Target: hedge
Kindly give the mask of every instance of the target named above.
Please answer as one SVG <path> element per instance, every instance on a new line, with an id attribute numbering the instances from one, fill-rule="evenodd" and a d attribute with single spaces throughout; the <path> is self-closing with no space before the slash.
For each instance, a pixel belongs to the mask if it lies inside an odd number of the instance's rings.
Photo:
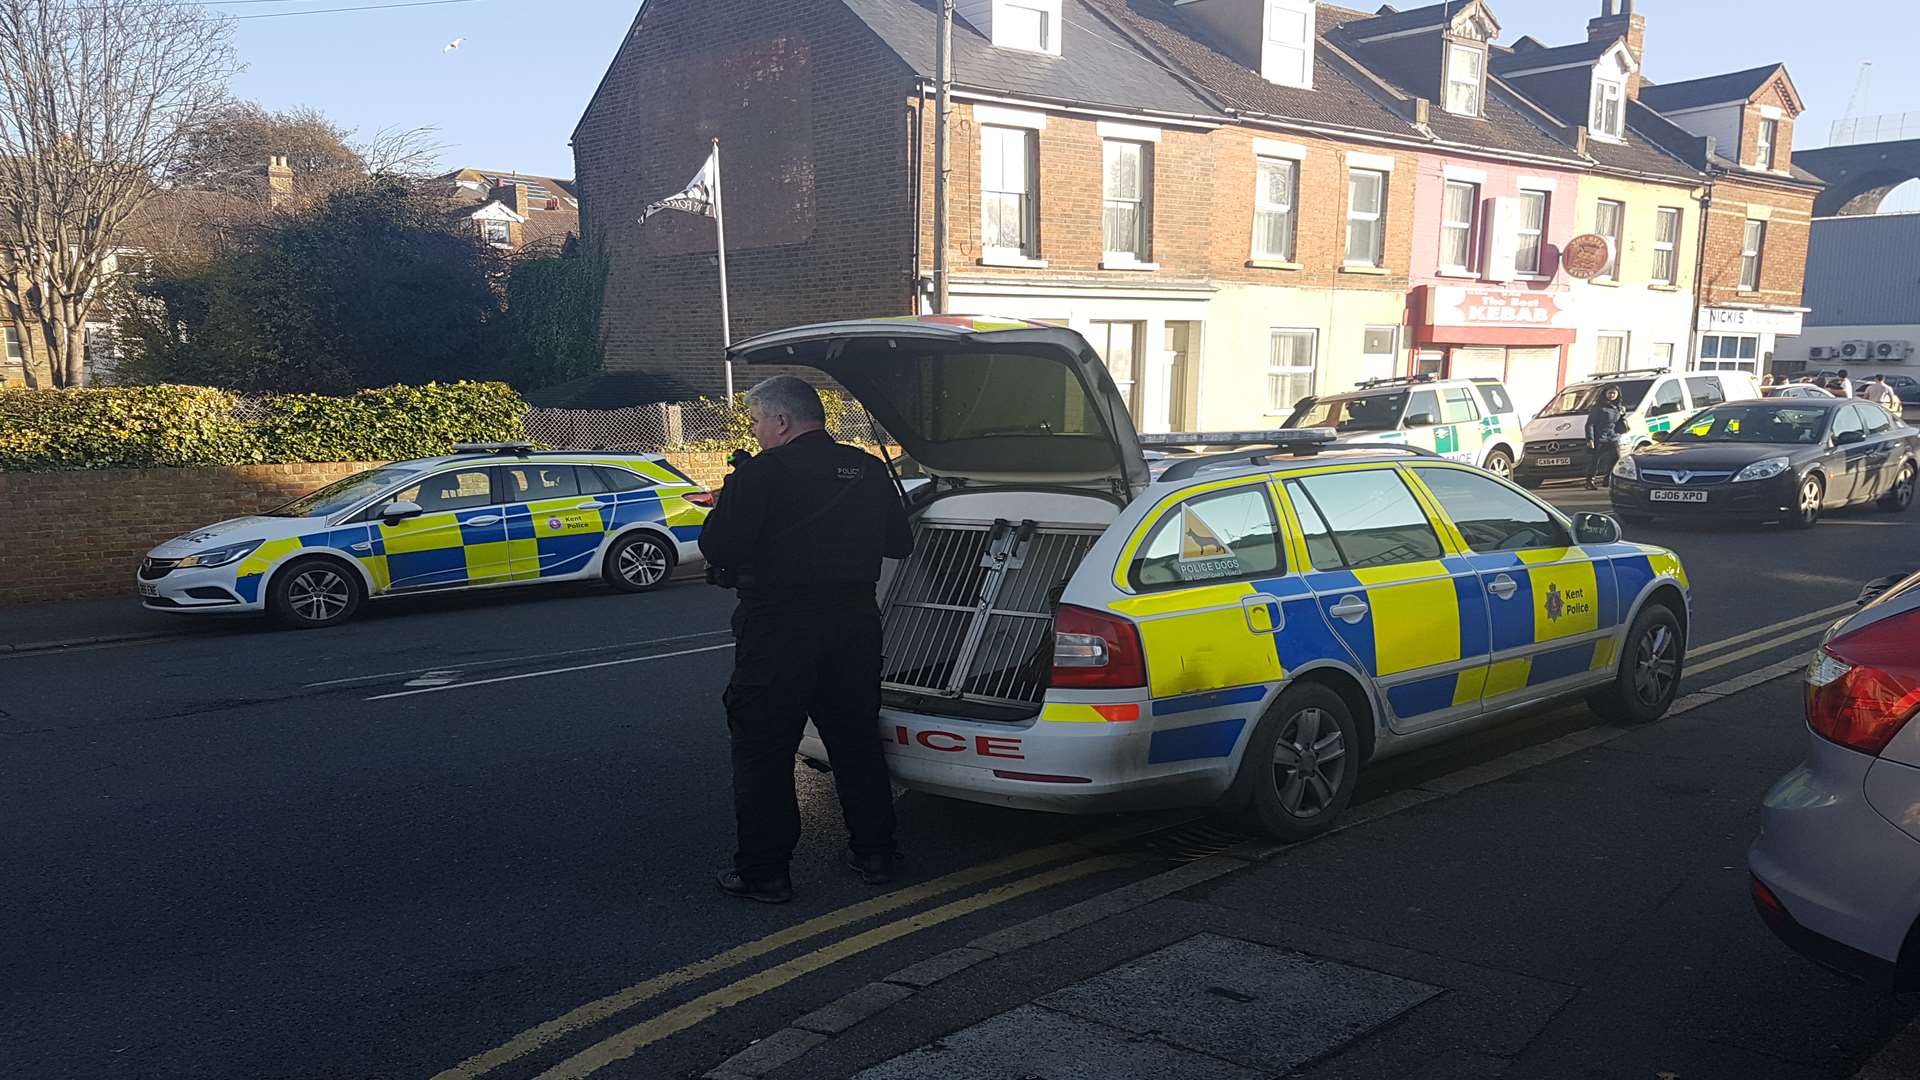
<path id="1" fill-rule="evenodd" d="M 0 470 L 105 469 L 296 462 L 394 460 L 448 453 L 456 442 L 522 439 L 525 402 L 506 384 L 462 382 L 366 390 L 347 397 L 288 395 L 243 399 L 224 391 L 198 387 L 160 386 L 65 390 L 0 390 Z"/>

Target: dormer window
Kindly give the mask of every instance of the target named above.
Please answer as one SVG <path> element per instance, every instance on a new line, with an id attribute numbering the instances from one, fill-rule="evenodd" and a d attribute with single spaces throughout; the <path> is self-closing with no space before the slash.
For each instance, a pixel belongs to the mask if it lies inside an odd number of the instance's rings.
<path id="1" fill-rule="evenodd" d="M 956 0 L 956 14 L 981 32 L 995 47 L 1058 55 L 1061 50 L 1060 36 L 1062 31 L 1061 0 Z"/>
<path id="2" fill-rule="evenodd" d="M 1622 45 L 1614 49 L 1596 66 L 1591 91 L 1591 117 L 1589 125 L 1590 134 L 1609 141 L 1623 141 L 1628 79 L 1634 69 L 1631 56 Z"/>
<path id="3" fill-rule="evenodd" d="M 1313 84 L 1312 78 L 1317 20 L 1315 0 L 1267 0 L 1262 55 L 1262 76 L 1269 81 L 1280 85 L 1310 89 Z"/>
<path id="4" fill-rule="evenodd" d="M 1448 44 L 1447 60 L 1446 109 L 1453 114 L 1480 117 L 1484 90 L 1485 54 L 1483 49 L 1473 45 L 1454 42 Z"/>
<path id="5" fill-rule="evenodd" d="M 1762 118 L 1759 123 L 1755 149 L 1755 163 L 1759 168 L 1772 170 L 1775 166 L 1775 148 L 1778 141 L 1779 121 L 1774 119 Z"/>
<path id="6" fill-rule="evenodd" d="M 996 44 L 1036 51 L 1052 51 L 1052 26 L 1051 13 L 1043 8 L 1014 3 L 1003 3 L 996 21 Z"/>

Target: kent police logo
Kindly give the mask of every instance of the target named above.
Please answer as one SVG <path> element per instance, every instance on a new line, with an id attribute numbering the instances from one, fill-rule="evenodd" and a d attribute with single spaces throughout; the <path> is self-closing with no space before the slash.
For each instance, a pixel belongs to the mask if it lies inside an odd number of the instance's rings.
<path id="1" fill-rule="evenodd" d="M 1550 583 L 1545 602 L 1545 611 L 1549 621 L 1556 621 L 1560 619 L 1564 611 L 1564 601 L 1556 585 Z"/>

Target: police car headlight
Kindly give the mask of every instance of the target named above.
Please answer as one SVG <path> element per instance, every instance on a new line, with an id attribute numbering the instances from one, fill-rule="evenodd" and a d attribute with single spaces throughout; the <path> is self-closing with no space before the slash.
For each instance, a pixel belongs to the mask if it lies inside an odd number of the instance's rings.
<path id="1" fill-rule="evenodd" d="M 1613 475 L 1628 480 L 1638 480 L 1639 476 L 1634 457 L 1630 455 L 1621 456 L 1612 471 Z"/>
<path id="2" fill-rule="evenodd" d="M 177 563 L 175 569 L 205 568 L 225 566 L 240 561 L 258 549 L 264 541 L 257 540 L 215 549 L 187 557 Z"/>
<path id="3" fill-rule="evenodd" d="M 1788 458 L 1783 456 L 1763 460 L 1749 465 L 1734 476 L 1733 482 L 1742 482 L 1764 480 L 1776 477 L 1788 471 L 1790 466 Z"/>

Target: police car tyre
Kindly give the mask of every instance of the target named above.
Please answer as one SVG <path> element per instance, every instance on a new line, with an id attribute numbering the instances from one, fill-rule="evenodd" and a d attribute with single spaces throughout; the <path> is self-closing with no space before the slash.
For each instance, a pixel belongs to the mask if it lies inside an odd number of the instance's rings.
<path id="1" fill-rule="evenodd" d="M 1324 684 L 1300 683 L 1284 691 L 1256 728 L 1245 751 L 1240 768 L 1252 787 L 1245 823 L 1283 841 L 1302 841 L 1324 832 L 1341 816 L 1353 796 L 1360 765 L 1360 746 L 1352 712 L 1340 695 Z"/>
<path id="2" fill-rule="evenodd" d="M 1483 466 L 1486 471 L 1503 478 L 1511 478 L 1515 459 L 1506 450 L 1496 449 L 1487 456 Z"/>
<path id="3" fill-rule="evenodd" d="M 1795 508 L 1786 521 L 1789 526 L 1796 529 L 1809 529 L 1818 522 L 1824 497 L 1824 481 L 1819 475 L 1809 475 L 1800 481 L 1797 490 Z"/>
<path id="4" fill-rule="evenodd" d="M 364 586 L 357 573 L 338 561 L 324 558 L 308 558 L 293 561 L 273 575 L 268 594 L 268 610 L 276 622 L 293 629 L 319 629 L 344 623 L 355 615 L 365 598 Z"/>
<path id="5" fill-rule="evenodd" d="M 608 550 L 602 573 L 608 584 L 620 591 L 634 593 L 652 591 L 666 582 L 670 576 L 674 565 L 674 555 L 671 547 L 657 536 L 646 532 L 636 532 L 621 538 Z"/>
<path id="6" fill-rule="evenodd" d="M 1650 601 L 1636 618 L 1623 645 L 1612 684 L 1588 699 L 1589 708 L 1604 719 L 1617 724 L 1646 724 L 1662 718 L 1676 698 L 1683 671 L 1686 635 L 1676 614 L 1664 604 Z"/>
<path id="7" fill-rule="evenodd" d="M 1914 502 L 1916 482 L 1916 465 L 1912 462 L 1907 462 L 1902 468 L 1893 488 L 1889 490 L 1888 494 L 1876 502 L 1880 509 L 1891 512 L 1901 512 L 1910 508 Z"/>

